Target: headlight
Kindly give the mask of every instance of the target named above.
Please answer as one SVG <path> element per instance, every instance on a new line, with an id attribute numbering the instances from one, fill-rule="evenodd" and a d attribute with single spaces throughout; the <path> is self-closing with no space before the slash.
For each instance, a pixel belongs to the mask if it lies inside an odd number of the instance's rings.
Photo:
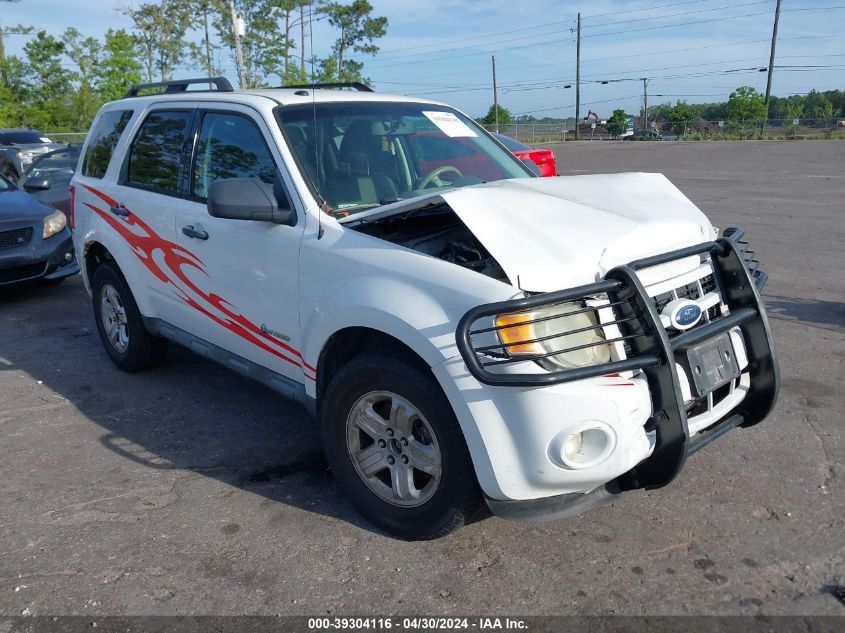
<path id="1" fill-rule="evenodd" d="M 63 230 L 67 224 L 67 219 L 63 212 L 57 210 L 43 219 L 43 232 L 42 236 L 45 240 L 55 235 Z"/>
<path id="2" fill-rule="evenodd" d="M 536 360 L 548 370 L 570 369 L 610 362 L 610 346 L 606 342 L 595 311 L 574 302 L 537 309 L 533 311 L 500 315 L 494 319 L 500 341 L 511 356 L 545 356 Z"/>

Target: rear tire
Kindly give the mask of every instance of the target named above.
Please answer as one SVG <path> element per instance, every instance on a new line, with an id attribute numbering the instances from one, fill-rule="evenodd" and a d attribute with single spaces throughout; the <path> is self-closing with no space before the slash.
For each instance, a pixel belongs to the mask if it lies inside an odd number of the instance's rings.
<path id="1" fill-rule="evenodd" d="M 149 369 L 161 363 L 165 357 L 168 344 L 165 339 L 150 334 L 145 328 L 141 314 L 128 285 L 116 265 L 108 260 L 96 268 L 92 280 L 92 300 L 96 325 L 103 345 L 111 359 L 120 369 L 129 373 L 133 373 Z"/>
<path id="2" fill-rule="evenodd" d="M 327 458 L 335 479 L 359 512 L 376 525 L 392 535 L 409 540 L 432 539 L 445 535 L 461 526 L 476 513 L 481 503 L 481 495 L 468 450 L 454 412 L 430 371 L 407 359 L 385 354 L 366 353 L 354 358 L 337 372 L 323 394 L 320 418 Z"/>

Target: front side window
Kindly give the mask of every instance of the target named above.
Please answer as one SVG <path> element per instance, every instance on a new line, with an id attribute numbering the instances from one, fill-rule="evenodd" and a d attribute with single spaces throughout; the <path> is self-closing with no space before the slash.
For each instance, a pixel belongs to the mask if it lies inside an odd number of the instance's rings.
<path id="1" fill-rule="evenodd" d="M 130 150 L 127 174 L 127 184 L 158 190 L 167 193 L 178 193 L 180 168 L 180 159 L 193 113 L 186 111 L 153 111 L 146 118 L 140 128 Z"/>
<path id="2" fill-rule="evenodd" d="M 133 110 L 115 110 L 102 113 L 93 128 L 89 133 L 88 143 L 81 171 L 82 175 L 95 178 L 102 178 L 105 174 L 117 143 L 133 114 Z"/>
<path id="3" fill-rule="evenodd" d="M 279 107 L 277 111 L 287 140 L 302 173 L 319 199 L 339 215 L 348 215 L 367 208 L 421 195 L 442 189 L 505 179 L 531 177 L 530 173 L 518 160 L 489 137 L 476 123 L 452 109 L 428 104 L 359 102 L 355 103 L 325 103 Z"/>
<path id="4" fill-rule="evenodd" d="M 206 199 L 209 184 L 217 179 L 238 178 L 258 178 L 272 187 L 276 180 L 277 169 L 263 136 L 254 122 L 245 116 L 229 113 L 214 113 L 208 112 L 203 117 L 195 160 L 192 193 L 196 198 Z"/>

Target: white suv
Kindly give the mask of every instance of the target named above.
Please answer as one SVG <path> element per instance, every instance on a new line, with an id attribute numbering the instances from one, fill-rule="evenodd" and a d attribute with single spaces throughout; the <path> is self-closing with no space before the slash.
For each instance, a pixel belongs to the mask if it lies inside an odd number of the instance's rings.
<path id="1" fill-rule="evenodd" d="M 756 425 L 770 412 L 778 393 L 778 367 L 759 289 L 766 278 L 737 228 L 718 238 L 708 219 L 662 175 L 638 173 L 539 178 L 467 116 L 441 103 L 374 93 L 362 85 L 234 91 L 225 79 L 214 79 L 214 90 L 189 90 L 206 79 L 140 86 L 100 110 L 89 133 L 72 187 L 71 214 L 75 245 L 104 347 L 117 366 L 132 373 L 161 363 L 170 340 L 303 402 L 319 421 L 331 470 L 356 507 L 379 527 L 404 538 L 434 538 L 459 526 L 485 502 L 495 514 L 521 519 L 564 517 L 615 498 L 622 490 L 662 487 L 675 477 L 687 456 L 734 427 Z"/>

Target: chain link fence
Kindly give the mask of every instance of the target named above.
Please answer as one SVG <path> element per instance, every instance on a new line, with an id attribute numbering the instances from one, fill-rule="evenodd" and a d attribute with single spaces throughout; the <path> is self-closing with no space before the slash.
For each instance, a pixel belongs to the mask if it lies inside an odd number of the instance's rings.
<path id="1" fill-rule="evenodd" d="M 46 132 L 45 135 L 53 141 L 57 143 L 74 144 L 80 144 L 84 143 L 88 131 L 84 132 Z"/>
<path id="2" fill-rule="evenodd" d="M 799 119 L 776 119 L 744 121 L 710 121 L 699 119 L 680 121 L 649 121 L 649 128 L 659 134 L 662 140 L 679 140 L 686 141 L 709 140 L 784 139 L 808 140 L 815 139 L 845 139 L 845 118 L 831 119 L 803 118 Z M 528 122 L 493 125 L 482 125 L 488 131 L 505 135 L 529 145 L 575 140 L 574 122 L 571 118 L 568 122 Z M 580 141 L 617 140 L 622 137 L 611 135 L 604 124 L 597 122 L 594 127 L 589 123 L 582 123 L 580 127 Z M 59 143 L 83 143 L 87 132 L 46 132 L 48 137 Z"/>
<path id="3" fill-rule="evenodd" d="M 832 119 L 810 118 L 795 119 L 741 120 L 735 121 L 694 119 L 682 121 L 650 121 L 648 127 L 659 134 L 662 140 L 680 140 L 687 141 L 710 140 L 791 139 L 801 140 L 822 139 L 845 139 L 845 118 Z M 500 133 L 530 145 L 547 142 L 554 142 L 575 140 L 574 125 L 570 119 L 569 124 L 525 122 L 482 126 L 489 131 Z M 579 140 L 617 140 L 622 137 L 611 135 L 604 124 L 597 122 L 594 128 L 592 123 L 581 123 Z"/>

